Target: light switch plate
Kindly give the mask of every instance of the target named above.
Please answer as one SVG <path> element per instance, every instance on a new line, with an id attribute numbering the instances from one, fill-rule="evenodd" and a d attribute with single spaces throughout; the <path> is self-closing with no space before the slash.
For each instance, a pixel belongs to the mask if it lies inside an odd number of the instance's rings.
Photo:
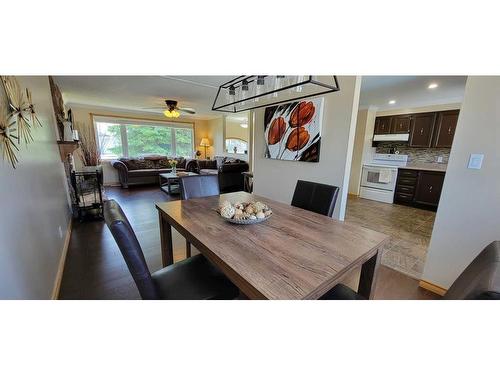
<path id="1" fill-rule="evenodd" d="M 468 168 L 471 169 L 481 169 L 484 156 L 484 154 L 471 154 L 469 159 Z"/>

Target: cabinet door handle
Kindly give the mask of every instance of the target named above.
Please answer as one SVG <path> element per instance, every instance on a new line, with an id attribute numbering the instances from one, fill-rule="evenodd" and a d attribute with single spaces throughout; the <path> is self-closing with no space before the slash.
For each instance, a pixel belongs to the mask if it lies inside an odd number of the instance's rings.
<path id="1" fill-rule="evenodd" d="M 448 134 L 451 135 L 451 125 L 448 129 Z"/>
<path id="2" fill-rule="evenodd" d="M 429 185 L 429 192 L 431 192 L 433 188 L 432 184 L 430 187 Z"/>
<path id="3" fill-rule="evenodd" d="M 422 127 L 420 130 L 420 135 L 423 135 L 424 130 Z"/>

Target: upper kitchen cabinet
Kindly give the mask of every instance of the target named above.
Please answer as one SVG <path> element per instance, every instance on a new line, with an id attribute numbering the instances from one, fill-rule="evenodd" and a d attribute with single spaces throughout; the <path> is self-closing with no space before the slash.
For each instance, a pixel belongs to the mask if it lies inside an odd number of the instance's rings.
<path id="1" fill-rule="evenodd" d="M 433 132 L 436 121 L 437 113 L 433 112 L 431 113 L 423 113 L 413 114 L 411 117 L 411 128 L 409 140 L 409 147 L 431 147 L 432 141 Z"/>
<path id="2" fill-rule="evenodd" d="M 433 145 L 435 147 L 442 147 L 444 148 L 453 146 L 452 144 L 457 124 L 459 114 L 459 110 L 453 110 L 447 111 L 439 112 L 437 118 L 435 135 Z"/>
<path id="3" fill-rule="evenodd" d="M 383 117 L 377 117 L 375 123 L 374 133 L 375 135 L 384 134 L 390 134 L 391 132 L 391 128 L 392 116 L 387 116 Z"/>
<path id="4" fill-rule="evenodd" d="M 399 116 L 394 116 L 392 119 L 392 124 L 391 133 L 394 134 L 405 134 L 410 132 L 411 119 L 411 115 L 397 115 Z"/>

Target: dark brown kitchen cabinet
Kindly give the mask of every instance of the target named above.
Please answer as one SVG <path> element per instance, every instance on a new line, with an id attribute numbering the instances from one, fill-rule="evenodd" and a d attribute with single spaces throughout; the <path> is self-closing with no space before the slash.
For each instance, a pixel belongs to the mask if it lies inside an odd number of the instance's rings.
<path id="1" fill-rule="evenodd" d="M 391 133 L 394 134 L 405 134 L 410 132 L 411 119 L 411 115 L 397 115 L 399 116 L 394 116 L 392 119 L 392 124 Z"/>
<path id="2" fill-rule="evenodd" d="M 439 201 L 443 185 L 445 174 L 441 172 L 421 171 L 420 170 L 414 199 L 416 203 L 434 206 L 437 206 Z"/>
<path id="3" fill-rule="evenodd" d="M 433 132 L 436 120 L 437 115 L 436 111 L 431 113 L 425 113 L 413 114 L 411 117 L 411 128 L 409 140 L 409 147 L 431 147 Z"/>
<path id="4" fill-rule="evenodd" d="M 392 117 L 390 116 L 386 116 L 384 117 L 377 117 L 375 123 L 374 134 L 390 134 L 391 132 L 391 127 Z"/>
<path id="5" fill-rule="evenodd" d="M 451 147 L 453 140 L 457 124 L 459 114 L 459 110 L 453 110 L 451 111 L 447 111 L 439 112 L 437 117 L 436 126 L 435 136 L 434 138 L 433 147 L 442 147 L 444 148 Z"/>
<path id="6" fill-rule="evenodd" d="M 445 173 L 432 171 L 405 169 L 400 168 L 398 171 L 398 175 L 394 197 L 394 203 L 432 209 L 434 210 L 438 205 L 444 180 Z"/>

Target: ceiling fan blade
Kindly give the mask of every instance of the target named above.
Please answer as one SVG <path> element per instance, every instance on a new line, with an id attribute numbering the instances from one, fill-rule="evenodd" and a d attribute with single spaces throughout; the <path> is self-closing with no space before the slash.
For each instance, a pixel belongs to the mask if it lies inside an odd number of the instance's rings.
<path id="1" fill-rule="evenodd" d="M 197 112 L 194 109 L 190 108 L 176 108 L 180 111 L 190 114 L 194 114 Z"/>
<path id="2" fill-rule="evenodd" d="M 168 108 L 165 106 L 160 106 L 162 107 L 158 106 L 160 107 L 144 107 L 141 109 L 154 109 L 161 110 L 161 109 L 165 110 Z"/>

